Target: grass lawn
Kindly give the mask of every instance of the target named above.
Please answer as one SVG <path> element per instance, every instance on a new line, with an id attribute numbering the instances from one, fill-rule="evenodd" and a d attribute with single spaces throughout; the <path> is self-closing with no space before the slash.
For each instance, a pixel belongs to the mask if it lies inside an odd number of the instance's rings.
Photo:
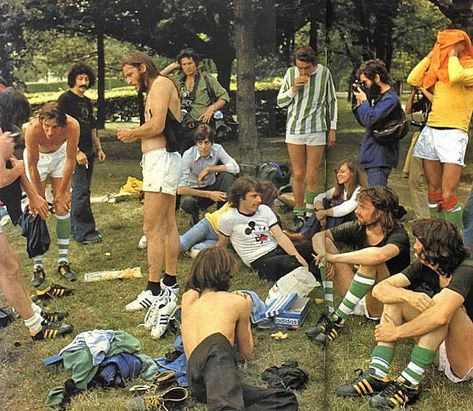
<path id="1" fill-rule="evenodd" d="M 73 285 L 76 291 L 74 296 L 50 302 L 49 309 L 70 311 L 69 322 L 75 325 L 75 334 L 97 328 L 123 330 L 141 339 L 143 352 L 153 357 L 160 357 L 172 346 L 175 336 L 169 333 L 159 341 L 152 340 L 148 332 L 138 325 L 143 321 L 144 313 L 126 313 L 123 308 L 143 287 L 145 279 L 88 283 L 81 282 L 84 272 L 139 266 L 147 273 L 146 251 L 138 250 L 136 244 L 142 233 L 142 205 L 134 200 L 116 204 L 99 203 L 93 205 L 98 227 L 105 238 L 102 244 L 85 246 L 72 242 L 70 252 L 72 265 L 79 274 L 81 279 Z M 301 410 L 368 410 L 368 400 L 344 400 L 334 396 L 335 387 L 355 377 L 355 368 L 365 368 L 369 362 L 369 356 L 374 343 L 373 334 L 374 323 L 359 317 L 350 318 L 338 340 L 330 345 L 325 354 L 321 348 L 309 342 L 303 331 L 320 316 L 323 307 L 314 305 L 302 330 L 290 332 L 287 341 L 273 341 L 267 332 L 255 331 L 256 357 L 243 366 L 244 381 L 264 385 L 260 377 L 264 369 L 290 359 L 295 359 L 311 376 L 306 390 L 297 392 Z M 72 340 L 73 336 L 48 342 L 32 343 L 21 320 L 0 331 L 0 409 L 15 411 L 37 410 L 44 409 L 43 401 L 50 388 L 62 384 L 68 377 L 62 367 L 43 367 L 41 360 L 56 353 Z M 92 191 L 94 196 L 117 192 L 128 176 L 141 178 L 139 145 L 122 145 L 114 138 L 114 124 L 103 132 L 104 147 L 109 158 L 104 164 L 96 166 Z M 427 372 L 422 398 L 411 410 L 472 410 L 473 388 L 472 384 L 454 385 L 433 368 Z M 362 131 L 355 123 L 342 100 L 337 145 L 328 157 L 329 183 L 333 182 L 333 168 L 343 158 L 357 158 Z M 124 409 L 130 396 L 127 390 L 109 390 L 97 389 L 74 398 L 69 409 L 73 411 L 106 410 L 115 411 Z M 240 264 L 232 289 L 255 289 L 264 299 L 271 284 L 257 279 L 257 274 Z M 32 268 L 25 251 L 25 242 L 18 230 L 10 225 L 5 228 L 9 239 L 19 254 L 25 280 L 29 285 Z M 261 139 L 264 158 L 283 161 L 288 157 L 282 138 Z M 400 170 L 395 170 L 390 179 L 391 185 L 399 192 L 402 202 L 413 216 L 406 179 L 402 178 Z M 398 345 L 393 365 L 393 376 L 407 364 L 412 341 L 405 341 Z M 45 269 L 51 279 L 55 279 L 57 246 L 53 244 L 45 259 Z M 179 280 L 183 285 L 191 264 L 190 257 L 182 256 L 179 263 Z M 471 165 L 465 172 L 460 192 L 462 199 L 466 196 L 473 169 Z M 179 211 L 178 223 L 181 233 L 187 228 L 188 219 Z M 202 411 L 206 408 L 189 400 L 185 409 Z M 228 151 L 238 157 L 237 143 L 228 143 Z M 54 240 L 56 227 L 52 218 L 48 223 Z M 313 291 L 313 298 L 322 298 L 321 289 Z M 408 144 L 407 137 L 402 143 L 404 155 Z"/>

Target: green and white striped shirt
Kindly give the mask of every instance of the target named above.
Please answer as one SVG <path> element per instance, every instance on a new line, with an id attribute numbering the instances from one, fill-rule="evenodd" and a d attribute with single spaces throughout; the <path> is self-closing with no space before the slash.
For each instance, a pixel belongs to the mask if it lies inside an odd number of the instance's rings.
<path id="1" fill-rule="evenodd" d="M 298 68 L 294 66 L 288 69 L 284 77 L 283 82 L 278 94 L 277 103 L 279 107 L 284 107 L 288 106 L 286 132 L 287 135 L 295 134 L 298 135 L 326 131 L 329 129 L 336 129 L 337 119 L 337 101 L 335 89 L 330 71 L 327 67 L 317 64 L 316 70 L 309 78 L 308 83 L 302 86 L 295 94 L 292 89 L 295 79 L 299 74 Z M 327 125 L 327 116 L 330 121 L 330 126 Z"/>

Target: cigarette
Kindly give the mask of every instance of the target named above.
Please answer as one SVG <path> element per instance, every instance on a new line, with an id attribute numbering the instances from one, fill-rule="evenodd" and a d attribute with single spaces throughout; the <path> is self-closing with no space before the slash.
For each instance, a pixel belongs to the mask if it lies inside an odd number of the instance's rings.
<path id="1" fill-rule="evenodd" d="M 88 163 L 86 163 L 85 166 L 86 169 L 88 169 Z"/>

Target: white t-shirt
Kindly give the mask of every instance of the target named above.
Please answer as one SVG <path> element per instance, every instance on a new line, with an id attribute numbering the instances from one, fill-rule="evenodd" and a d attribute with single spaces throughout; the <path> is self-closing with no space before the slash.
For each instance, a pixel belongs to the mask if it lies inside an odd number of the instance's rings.
<path id="1" fill-rule="evenodd" d="M 219 218 L 218 223 L 219 232 L 229 238 L 235 250 L 242 260 L 248 267 L 252 262 L 268 253 L 276 248 L 278 244 L 270 232 L 270 228 L 278 223 L 277 218 L 271 208 L 265 205 L 260 205 L 257 211 L 252 215 L 246 215 L 239 212 L 237 208 L 231 208 Z"/>

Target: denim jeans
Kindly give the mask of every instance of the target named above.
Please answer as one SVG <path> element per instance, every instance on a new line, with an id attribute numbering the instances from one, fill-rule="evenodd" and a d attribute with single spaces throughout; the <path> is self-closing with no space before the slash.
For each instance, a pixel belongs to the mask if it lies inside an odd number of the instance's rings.
<path id="1" fill-rule="evenodd" d="M 192 248 L 195 249 L 200 250 L 211 247 L 216 245 L 218 241 L 218 237 L 208 220 L 204 218 L 182 235 L 180 237 L 180 252 L 185 252 Z"/>
<path id="2" fill-rule="evenodd" d="M 85 152 L 88 162 L 88 167 L 76 164 L 72 179 L 72 190 L 71 226 L 74 239 L 79 242 L 84 241 L 88 235 L 95 234 L 96 230 L 95 220 L 93 215 L 90 200 L 91 190 L 90 190 L 93 171 L 94 167 L 95 153 L 93 148 L 86 152 Z"/>
<path id="3" fill-rule="evenodd" d="M 387 167 L 374 167 L 370 168 L 366 168 L 365 170 L 367 174 L 368 184 L 369 186 L 373 186 L 380 185 L 386 187 L 388 184 L 388 178 L 392 169 L 393 168 Z"/>
<path id="4" fill-rule="evenodd" d="M 472 186 L 469 195 L 464 205 L 463 212 L 463 238 L 465 246 L 469 248 L 473 253 L 473 184 Z"/>

